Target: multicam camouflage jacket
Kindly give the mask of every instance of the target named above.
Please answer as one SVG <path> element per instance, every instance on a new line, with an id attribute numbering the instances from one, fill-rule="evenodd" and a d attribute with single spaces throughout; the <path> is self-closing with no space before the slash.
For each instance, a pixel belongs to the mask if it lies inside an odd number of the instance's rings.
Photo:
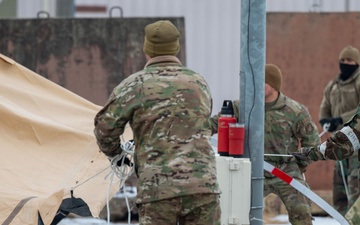
<path id="1" fill-rule="evenodd" d="M 360 149 L 360 142 L 359 144 L 360 136 L 360 105 L 355 114 L 348 122 L 344 124 L 344 127 L 340 130 L 335 132 L 333 136 L 327 139 L 327 141 L 318 146 L 312 147 L 301 148 L 300 152 L 309 158 L 314 161 L 331 159 L 332 160 L 341 160 L 347 158 L 351 156 Z"/>
<path id="2" fill-rule="evenodd" d="M 182 66 L 179 60 L 174 56 L 160 56 L 149 59 L 144 69 L 128 77 L 114 89 L 105 107 L 96 115 L 94 132 L 100 148 L 106 155 L 111 157 L 121 152 L 119 145 L 120 141 L 119 137 L 124 131 L 125 125 L 129 122 L 133 132 L 135 144 L 135 170 L 139 179 L 137 189 L 138 193 L 136 203 L 143 203 L 181 196 L 202 193 L 220 193 L 217 181 L 216 172 L 215 156 L 209 141 L 211 130 L 208 119 L 211 115 L 212 99 L 207 83 L 202 76 Z"/>

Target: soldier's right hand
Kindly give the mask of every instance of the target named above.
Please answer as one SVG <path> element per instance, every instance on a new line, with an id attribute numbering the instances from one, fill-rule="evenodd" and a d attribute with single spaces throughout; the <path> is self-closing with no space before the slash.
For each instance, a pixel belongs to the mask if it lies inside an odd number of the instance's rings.
<path id="1" fill-rule="evenodd" d="M 112 165 L 115 164 L 120 167 L 124 164 L 130 167 L 132 167 L 134 164 L 129 158 L 124 155 L 119 155 L 121 154 L 117 155 L 113 157 L 108 157 L 109 160 Z"/>

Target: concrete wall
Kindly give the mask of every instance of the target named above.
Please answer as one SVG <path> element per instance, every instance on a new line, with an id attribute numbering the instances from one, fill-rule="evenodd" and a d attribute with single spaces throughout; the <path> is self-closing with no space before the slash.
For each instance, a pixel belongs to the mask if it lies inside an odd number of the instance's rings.
<path id="1" fill-rule="evenodd" d="M 183 64 L 201 74 L 206 78 L 212 92 L 213 100 L 213 115 L 220 111 L 224 100 L 229 99 L 238 98 L 239 94 L 240 52 L 240 8 L 241 1 L 225 0 L 226 1 L 212 0 L 115 0 L 75 0 L 76 10 L 74 17 L 79 18 L 157 18 L 161 17 L 170 18 L 184 18 L 185 23 L 186 59 Z M 19 4 L 18 7 L 18 18 L 36 18 L 37 13 L 41 10 L 48 11 L 51 18 L 57 17 L 56 9 L 57 3 L 63 4 L 62 0 L 17 0 Z"/>
<path id="2" fill-rule="evenodd" d="M 144 37 L 144 26 L 160 18 L 144 18 L 122 19 L 40 19 L 18 20 L 0 20 L 0 32 L 1 36 L 0 49 L 1 53 L 14 59 L 19 63 L 77 94 L 99 105 L 103 105 L 106 101 L 112 90 L 121 80 L 144 67 L 146 61 L 142 50 Z M 181 49 L 178 56 L 182 62 L 186 60 L 185 55 L 184 18 L 168 18 L 178 27 L 182 36 L 180 37 Z"/>

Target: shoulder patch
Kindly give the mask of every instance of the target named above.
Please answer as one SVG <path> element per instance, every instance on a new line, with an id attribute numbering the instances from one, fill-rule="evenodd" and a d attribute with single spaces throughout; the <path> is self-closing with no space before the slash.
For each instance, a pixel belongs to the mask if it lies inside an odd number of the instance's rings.
<path id="1" fill-rule="evenodd" d="M 296 114 L 299 114 L 305 107 L 303 105 L 288 97 L 286 99 L 286 106 L 287 106 L 293 110 Z"/>

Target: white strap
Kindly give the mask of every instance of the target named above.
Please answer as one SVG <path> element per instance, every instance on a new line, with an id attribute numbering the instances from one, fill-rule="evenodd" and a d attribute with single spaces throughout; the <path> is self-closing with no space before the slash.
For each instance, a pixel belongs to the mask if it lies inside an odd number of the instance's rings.
<path id="1" fill-rule="evenodd" d="M 326 141 L 321 144 L 319 149 L 322 154 L 323 154 L 324 158 L 327 158 L 325 156 L 326 144 L 327 142 Z"/>
<path id="2" fill-rule="evenodd" d="M 352 144 L 354 151 L 358 151 L 360 148 L 360 144 L 359 140 L 353 130 L 353 129 L 348 126 L 346 126 L 344 127 L 339 131 L 346 135 L 349 140 Z"/>

